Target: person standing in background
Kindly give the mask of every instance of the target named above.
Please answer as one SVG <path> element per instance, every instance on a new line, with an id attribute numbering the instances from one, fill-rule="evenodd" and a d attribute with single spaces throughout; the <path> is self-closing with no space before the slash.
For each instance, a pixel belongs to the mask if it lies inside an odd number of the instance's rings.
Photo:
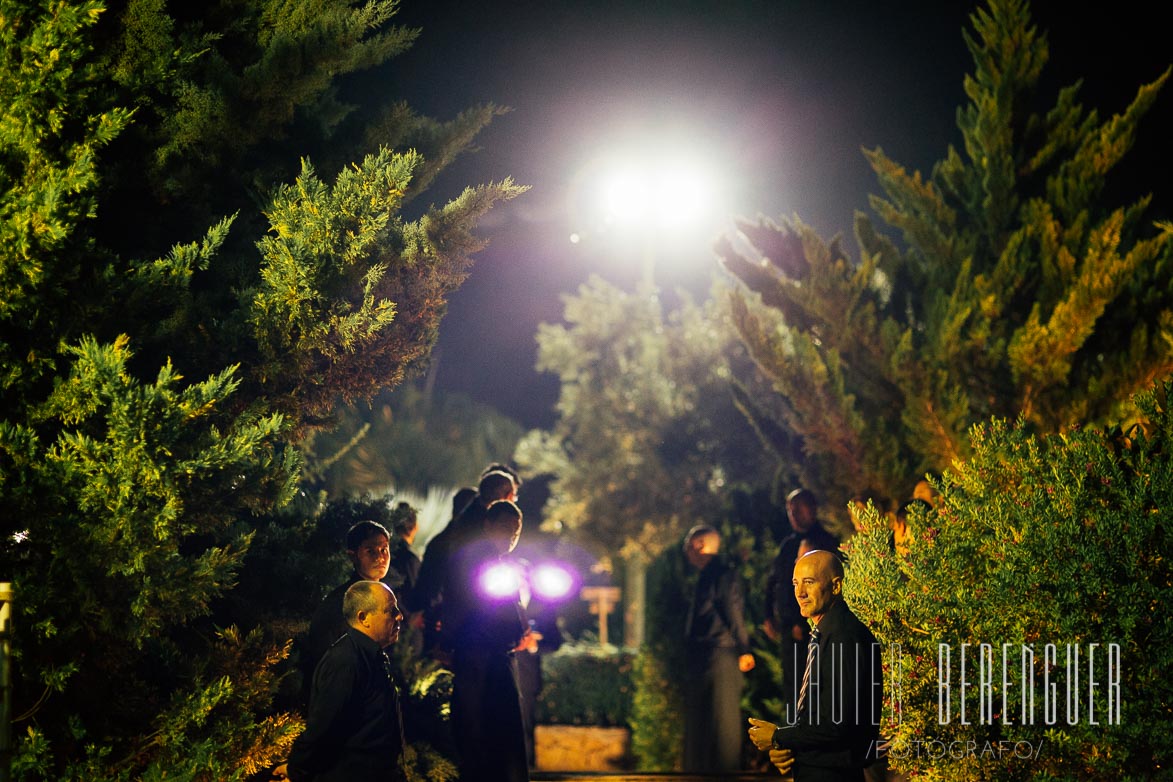
<path id="1" fill-rule="evenodd" d="M 744 618 L 744 596 L 738 573 L 718 556 L 721 540 L 720 534 L 712 526 L 700 525 L 689 531 L 684 542 L 684 553 L 689 564 L 699 572 L 685 626 L 686 661 L 684 771 L 693 773 L 740 771 L 743 740 L 740 700 L 745 674 L 755 666 Z"/>

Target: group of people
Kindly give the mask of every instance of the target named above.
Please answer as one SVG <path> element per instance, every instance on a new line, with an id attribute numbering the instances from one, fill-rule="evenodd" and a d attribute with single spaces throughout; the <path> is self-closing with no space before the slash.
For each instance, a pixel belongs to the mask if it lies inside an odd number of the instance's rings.
<path id="1" fill-rule="evenodd" d="M 307 685 L 306 729 L 295 741 L 286 762 L 273 769 L 272 778 L 301 782 L 379 782 L 404 778 L 403 760 L 406 750 L 396 673 L 386 650 L 397 641 L 406 620 L 424 631 L 412 637 L 454 673 L 450 724 L 462 779 L 509 782 L 528 779 L 529 761 L 518 674 L 519 653 L 534 652 L 541 637 L 530 628 L 521 605 L 522 582 L 499 582 L 487 591 L 479 580 L 491 566 L 503 563 L 518 544 L 524 518 L 515 501 L 521 480 L 509 466 L 494 464 L 485 470 L 477 489 L 462 490 L 454 499 L 453 519 L 429 544 L 422 562 L 410 549 L 418 526 L 414 510 L 402 503 L 393 512 L 399 545 L 392 547 L 392 533 L 376 521 L 359 521 L 347 531 L 345 545 L 354 570 L 348 581 L 330 592 L 315 612 L 300 648 Z"/>
<path id="2" fill-rule="evenodd" d="M 885 773 L 879 729 L 883 692 L 880 648 L 871 632 L 850 610 L 843 598 L 845 546 L 819 521 L 817 497 L 808 489 L 796 489 L 787 496 L 786 509 L 791 531 L 781 542 L 767 579 L 764 631 L 779 651 L 783 712 L 780 724 L 750 717 L 749 739 L 760 750 L 768 751 L 771 764 L 798 782 L 839 782 L 882 779 Z M 684 770 L 695 773 L 732 772 L 742 768 L 740 701 L 745 673 L 755 668 L 744 617 L 744 596 L 735 570 L 718 556 L 721 539 L 717 529 L 703 524 L 690 530 L 684 541 L 685 560 L 699 572 L 685 624 L 686 660 Z M 882 498 L 862 495 L 856 502 L 862 508 L 870 504 L 889 520 L 893 551 L 906 555 L 912 535 L 909 518 L 917 509 L 927 509 L 936 498 L 927 482 L 921 482 L 910 500 L 890 514 Z"/>
<path id="3" fill-rule="evenodd" d="M 423 632 L 418 643 L 454 673 L 450 724 L 462 779 L 488 782 L 526 780 L 533 757 L 520 683 L 541 636 L 531 629 L 523 607 L 523 580 L 487 591 L 480 580 L 488 568 L 507 562 L 520 537 L 524 519 L 515 501 L 521 480 L 508 466 L 495 464 L 485 471 L 476 490 L 463 490 L 454 499 L 453 519 L 430 543 L 422 563 L 409 549 L 417 527 L 414 511 L 401 504 L 396 510 L 395 535 L 403 541 L 393 548 L 391 531 L 373 521 L 360 521 L 347 532 L 346 548 L 355 570 L 349 580 L 328 594 L 314 615 L 302 649 L 309 684 L 306 731 L 297 738 L 286 762 L 274 769 L 274 779 L 369 782 L 397 779 L 406 748 L 395 672 L 385 650 L 398 640 L 406 616 Z M 784 712 L 779 723 L 750 718 L 749 737 L 780 771 L 800 782 L 861 779 L 878 754 L 882 677 L 878 643 L 843 601 L 844 566 L 838 540 L 818 521 L 816 495 L 802 488 L 788 495 L 786 509 L 792 532 L 781 543 L 767 582 L 765 633 L 778 644 Z M 703 524 L 690 530 L 684 540 L 684 558 L 698 573 L 685 623 L 686 694 L 684 771 L 698 773 L 740 770 L 743 739 L 740 704 L 744 675 L 756 666 L 745 621 L 744 596 L 737 571 L 720 556 L 721 535 L 716 528 Z"/>

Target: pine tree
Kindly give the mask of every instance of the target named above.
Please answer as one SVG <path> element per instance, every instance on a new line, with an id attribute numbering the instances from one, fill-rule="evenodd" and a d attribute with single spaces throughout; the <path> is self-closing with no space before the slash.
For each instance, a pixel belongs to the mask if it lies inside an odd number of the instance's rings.
<path id="1" fill-rule="evenodd" d="M 874 509 L 864 515 L 864 532 L 849 543 L 845 598 L 885 646 L 890 708 L 881 731 L 893 740 L 889 760 L 896 768 L 926 779 L 1148 779 L 1169 766 L 1167 648 L 1171 629 L 1158 607 L 1169 601 L 1168 468 L 1172 226 L 1145 222 L 1149 197 L 1122 206 L 1105 202 L 1106 184 L 1169 73 L 1142 87 L 1123 113 L 1105 120 L 1078 105 L 1078 85 L 1063 89 L 1044 111 L 1039 86 L 1048 51 L 1020 0 L 993 0 L 973 16 L 973 33 L 965 38 L 977 66 L 964 83 L 970 103 L 957 114 L 964 147 L 950 150 L 928 177 L 906 171 L 878 150 L 866 153 L 886 195 L 872 199 L 873 210 L 900 238 L 886 237 L 867 216 L 857 215 L 858 263 L 798 220 L 745 222 L 742 230 L 764 258 L 760 263 L 721 245 L 725 265 L 749 288 L 728 300 L 743 339 L 776 388 L 775 396 L 740 392 L 739 400 L 790 476 L 822 494 L 834 510 L 867 486 L 901 498 L 926 470 L 941 473 L 940 496 L 930 512 L 913 512 L 908 553 L 894 551 L 886 522 Z M 1120 649 L 1121 720 L 1110 724 L 1101 690 L 1094 720 L 1088 713 L 1088 653 L 1097 644 L 1096 678 L 1105 679 L 1109 643 Z M 1072 687 L 1083 714 L 1068 725 L 1066 646 L 1082 650 L 1080 682 Z M 990 644 L 996 666 L 985 716 L 980 710 L 981 644 Z M 968 725 L 958 717 L 961 645 L 970 644 Z M 952 682 L 952 719 L 941 719 L 941 681 Z M 1024 721 L 1021 706 L 1024 691 L 1034 692 L 1035 712 Z M 1002 644 L 1011 648 L 1007 685 L 1002 682 Z M 1043 710 L 1047 700 L 1063 714 L 1050 722 Z M 1038 652 L 1023 674 L 1021 649 Z M 1058 649 L 1057 666 L 1044 657 L 1049 643 Z M 941 663 L 942 644 L 953 656 Z"/>
<path id="2" fill-rule="evenodd" d="M 1143 87 L 1122 113 L 1104 120 L 1078 103 L 1079 84 L 1064 88 L 1045 111 L 1039 80 L 1049 53 L 1022 0 L 994 0 L 972 16 L 973 30 L 965 39 L 976 64 L 964 87 L 970 102 L 957 113 L 963 148 L 950 148 L 928 177 L 907 171 L 877 148 L 866 154 L 885 194 L 870 203 L 882 222 L 899 233 L 900 242 L 880 232 L 871 218 L 859 212 L 854 225 L 860 260 L 851 260 L 838 239 L 827 242 L 799 220 L 744 222 L 740 228 L 764 260 L 744 257 L 726 240 L 717 249 L 726 267 L 752 292 L 734 296 L 730 305 L 744 341 L 779 393 L 774 399 L 741 394 L 741 401 L 793 480 L 817 490 L 833 510 L 869 486 L 891 497 L 907 497 L 919 476 L 942 470 L 970 453 L 966 433 L 972 424 L 996 417 L 1022 420 L 1041 431 L 1056 431 L 1074 423 L 1128 422 L 1136 412 L 1128 400 L 1173 370 L 1172 227 L 1144 220 L 1150 197 L 1125 205 L 1105 203 L 1104 189 L 1113 168 L 1129 150 L 1141 118 L 1151 108 L 1169 72 Z"/>
<path id="3" fill-rule="evenodd" d="M 0 487 L 0 571 L 15 583 L 14 657 L 18 779 L 241 779 L 279 758 L 298 729 L 296 719 L 270 711 L 287 640 L 256 606 L 251 626 L 226 626 L 245 568 L 278 567 L 249 554 L 297 489 L 300 439 L 327 421 L 337 400 L 364 399 L 398 382 L 429 353 L 449 293 L 461 283 L 479 242 L 471 228 L 493 204 L 522 190 L 508 181 L 469 189 L 449 203 L 407 215 L 404 208 L 500 109 L 487 105 L 445 123 L 418 117 L 402 104 L 361 109 L 346 96 L 368 94 L 360 78 L 411 44 L 417 33 L 390 25 L 396 2 L 236 0 L 169 8 L 161 1 L 39 3 L 5 0 L 0 3 Z"/>

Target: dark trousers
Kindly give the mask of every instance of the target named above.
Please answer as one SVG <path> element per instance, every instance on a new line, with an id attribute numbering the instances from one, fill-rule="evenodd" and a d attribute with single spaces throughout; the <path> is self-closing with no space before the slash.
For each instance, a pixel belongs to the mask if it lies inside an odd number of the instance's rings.
<path id="1" fill-rule="evenodd" d="M 454 742 L 459 756 L 460 779 L 481 782 L 527 782 L 528 768 L 516 670 L 512 656 L 503 653 L 489 654 L 463 653 L 458 649 L 453 659 L 452 725 Z"/>
<path id="2" fill-rule="evenodd" d="M 541 687 L 541 654 L 522 651 L 514 655 L 517 671 L 527 758 L 530 767 L 535 766 L 534 735 L 537 700 Z"/>
<path id="3" fill-rule="evenodd" d="M 743 744 L 747 736 L 747 726 L 741 716 L 740 701 L 744 677 L 738 667 L 738 652 L 732 648 L 711 648 L 690 646 L 687 652 L 687 680 L 685 694 L 684 771 L 693 773 L 735 771 L 740 770 Z"/>

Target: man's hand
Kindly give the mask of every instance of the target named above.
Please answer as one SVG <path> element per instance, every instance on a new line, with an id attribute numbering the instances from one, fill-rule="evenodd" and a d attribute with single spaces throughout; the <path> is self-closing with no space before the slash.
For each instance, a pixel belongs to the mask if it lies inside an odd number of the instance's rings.
<path id="1" fill-rule="evenodd" d="M 755 667 L 755 660 L 752 654 L 747 653 L 739 656 L 738 663 L 739 670 L 743 673 L 747 673 Z"/>
<path id="2" fill-rule="evenodd" d="M 787 775 L 794 764 L 795 760 L 792 750 L 786 749 L 770 749 L 769 754 L 770 762 L 776 767 L 783 776 Z"/>
<path id="3" fill-rule="evenodd" d="M 760 750 L 764 750 L 771 749 L 774 732 L 778 726 L 767 721 L 750 717 L 748 721 L 751 726 L 748 731 L 749 737 L 755 746 Z"/>
<path id="4" fill-rule="evenodd" d="M 531 629 L 526 631 L 518 645 L 513 651 L 516 652 L 525 651 L 531 653 L 537 653 L 539 650 L 539 643 L 543 638 L 542 634 Z"/>
<path id="5" fill-rule="evenodd" d="M 796 624 L 791 627 L 791 635 L 793 640 L 800 643 L 806 641 L 806 626 L 803 624 Z"/>
<path id="6" fill-rule="evenodd" d="M 272 780 L 284 780 L 288 779 L 287 772 L 287 763 L 283 763 L 272 770 L 270 778 Z"/>

